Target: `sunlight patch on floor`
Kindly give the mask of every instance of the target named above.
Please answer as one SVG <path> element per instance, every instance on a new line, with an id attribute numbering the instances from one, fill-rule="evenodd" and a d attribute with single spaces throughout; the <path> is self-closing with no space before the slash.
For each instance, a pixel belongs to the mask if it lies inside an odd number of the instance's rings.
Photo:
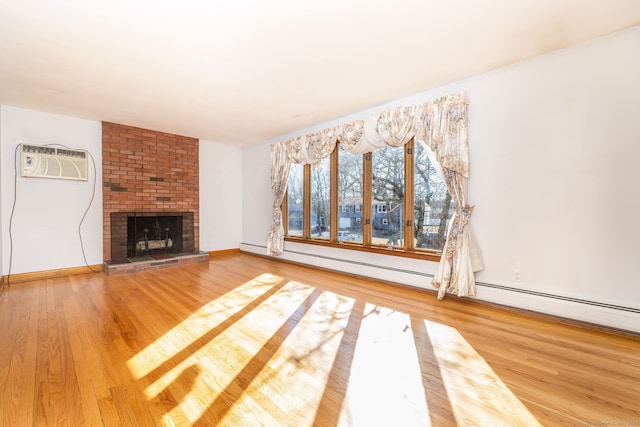
<path id="1" fill-rule="evenodd" d="M 280 277 L 263 274 L 204 306 L 127 362 L 135 378 L 146 382 L 145 394 L 148 399 L 160 399 L 166 410 L 161 421 L 166 425 L 190 425 L 206 418 L 223 425 L 280 425 L 311 426 L 322 416 L 322 420 L 342 426 L 400 425 L 405 426 L 431 426 L 446 421 L 461 425 L 539 425 L 536 420 L 475 350 L 455 328 L 427 320 L 411 318 L 408 314 L 330 292 L 322 292 L 307 284 L 291 281 L 282 286 Z M 329 418 L 319 410 L 328 398 L 336 409 Z M 346 383 L 328 385 L 337 378 Z"/>
<path id="2" fill-rule="evenodd" d="M 407 314 L 366 303 L 364 314 L 355 351 L 345 399 L 340 416 L 339 425 L 344 426 L 431 426 L 414 338 L 411 329 L 411 320 Z"/>
<path id="3" fill-rule="evenodd" d="M 164 363 L 176 354 L 188 347 L 195 340 L 242 309 L 247 305 L 282 281 L 281 277 L 269 274 L 263 274 L 236 288 L 206 305 L 136 355 L 127 362 L 128 368 L 136 379 L 144 377 Z"/>
<path id="4" fill-rule="evenodd" d="M 330 292 L 323 292 L 254 379 L 222 420 L 221 425 L 236 425 L 240 420 L 244 425 L 285 425 L 308 426 L 314 425 L 315 412 L 309 408 L 317 408 L 324 393 L 328 378 L 333 366 L 347 322 L 355 300 Z M 269 420 L 273 420 L 273 424 L 265 421 L 264 413 L 269 413 Z"/>
<path id="5" fill-rule="evenodd" d="M 464 338 L 456 329 L 442 324 L 424 320 L 430 338 L 452 410 L 459 425 L 509 425 L 536 426 L 540 425 L 535 418 L 495 373 L 489 365 Z"/>
<path id="6" fill-rule="evenodd" d="M 233 396 L 241 395 L 243 379 L 237 377 L 245 367 L 274 334 L 290 317 L 315 288 L 296 282 L 289 282 L 266 300 L 197 349 L 193 349 L 181 360 L 172 361 L 170 356 L 162 368 L 167 371 L 148 386 L 145 390 L 145 395 L 151 399 L 160 396 L 166 390 L 170 390 L 171 395 L 179 400 L 171 411 L 165 414 L 164 422 L 168 424 L 171 420 L 185 416 L 190 423 L 196 421 L 211 407 L 216 410 L 215 401 L 222 407 L 227 407 L 228 391 Z M 200 330 L 201 318 L 192 322 L 183 322 L 180 329 L 172 331 L 171 336 L 177 336 L 184 330 L 184 340 L 195 340 L 199 336 L 193 335 L 193 325 L 199 333 L 207 333 Z M 174 381 L 186 372 L 189 388 L 183 388 L 184 381 Z M 246 302 L 243 295 L 241 306 Z"/>

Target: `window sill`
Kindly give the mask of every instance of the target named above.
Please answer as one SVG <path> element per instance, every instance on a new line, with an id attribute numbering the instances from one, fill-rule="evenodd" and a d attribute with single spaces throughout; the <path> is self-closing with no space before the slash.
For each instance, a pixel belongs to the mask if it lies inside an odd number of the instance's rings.
<path id="1" fill-rule="evenodd" d="M 333 242 L 323 239 L 307 239 L 300 237 L 296 237 L 286 236 L 284 240 L 288 242 L 304 244 L 343 249 L 393 256 L 418 259 L 436 262 L 439 262 L 441 257 L 441 252 L 437 251 L 409 251 L 399 248 L 379 246 L 363 246 L 359 243 L 341 242 Z"/>

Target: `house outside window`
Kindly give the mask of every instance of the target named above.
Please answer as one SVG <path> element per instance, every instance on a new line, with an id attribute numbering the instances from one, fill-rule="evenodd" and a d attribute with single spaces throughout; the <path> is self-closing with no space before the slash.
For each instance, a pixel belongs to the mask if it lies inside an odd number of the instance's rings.
<path id="1" fill-rule="evenodd" d="M 338 219 L 338 225 L 337 242 L 345 241 L 362 243 L 363 239 L 363 233 L 360 209 L 363 195 L 363 156 L 349 153 L 343 149 L 341 144 L 338 144 L 337 155 L 337 166 L 338 170 L 337 177 L 337 195 L 338 203 L 343 207 Z"/>

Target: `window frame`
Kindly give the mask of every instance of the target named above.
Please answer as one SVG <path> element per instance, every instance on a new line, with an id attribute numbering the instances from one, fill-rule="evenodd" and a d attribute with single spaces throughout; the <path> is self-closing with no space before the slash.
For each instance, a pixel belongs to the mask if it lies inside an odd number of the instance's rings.
<path id="1" fill-rule="evenodd" d="M 422 259 L 436 262 L 440 261 L 442 251 L 430 249 L 415 248 L 413 235 L 414 219 L 414 140 L 413 138 L 403 146 L 404 152 L 404 173 L 405 193 L 403 209 L 405 213 L 404 224 L 404 247 L 371 244 L 373 215 L 372 196 L 372 152 L 362 154 L 363 167 L 362 228 L 362 243 L 337 239 L 338 235 L 338 227 L 331 227 L 329 239 L 311 237 L 311 218 L 309 214 L 311 207 L 311 165 L 304 165 L 303 224 L 303 236 L 288 236 L 288 209 L 287 205 L 288 195 L 284 197 L 282 207 L 285 241 L 346 249 L 404 257 Z M 338 224 L 339 207 L 338 200 L 338 151 L 337 147 L 331 154 L 330 173 L 331 177 L 330 190 L 330 196 L 331 224 Z"/>

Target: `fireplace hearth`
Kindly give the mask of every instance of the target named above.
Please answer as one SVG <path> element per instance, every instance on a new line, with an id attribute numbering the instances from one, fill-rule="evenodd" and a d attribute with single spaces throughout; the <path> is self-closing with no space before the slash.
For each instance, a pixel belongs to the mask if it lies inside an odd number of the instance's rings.
<path id="1" fill-rule="evenodd" d="M 104 270 L 107 275 L 111 276 L 128 274 L 196 263 L 207 263 L 209 259 L 209 254 L 198 250 L 195 245 L 195 225 L 193 212 L 115 212 L 110 214 L 111 232 L 111 259 L 105 261 Z"/>

